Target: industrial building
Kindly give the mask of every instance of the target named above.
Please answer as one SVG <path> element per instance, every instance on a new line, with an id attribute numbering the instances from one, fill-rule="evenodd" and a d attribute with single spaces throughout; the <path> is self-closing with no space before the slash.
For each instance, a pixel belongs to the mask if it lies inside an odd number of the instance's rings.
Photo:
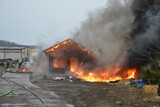
<path id="1" fill-rule="evenodd" d="M 34 53 L 34 56 L 37 52 L 35 48 L 25 47 L 0 47 L 0 59 L 6 59 L 10 58 L 15 60 L 16 59 L 20 59 L 32 56 Z"/>

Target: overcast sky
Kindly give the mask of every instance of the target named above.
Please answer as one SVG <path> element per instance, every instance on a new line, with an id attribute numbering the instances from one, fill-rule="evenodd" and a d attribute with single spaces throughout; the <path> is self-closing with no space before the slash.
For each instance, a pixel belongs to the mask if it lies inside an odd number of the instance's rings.
<path id="1" fill-rule="evenodd" d="M 107 0 L 0 0 L 0 40 L 5 40 L 18 43 L 21 44 L 30 45 L 34 45 L 38 43 L 38 41 L 48 42 L 49 43 L 53 43 L 57 41 L 61 41 L 66 39 L 70 37 L 70 31 L 74 31 L 75 27 L 79 27 L 81 22 L 85 20 L 87 17 L 88 13 L 94 11 L 94 10 L 105 6 Z"/>

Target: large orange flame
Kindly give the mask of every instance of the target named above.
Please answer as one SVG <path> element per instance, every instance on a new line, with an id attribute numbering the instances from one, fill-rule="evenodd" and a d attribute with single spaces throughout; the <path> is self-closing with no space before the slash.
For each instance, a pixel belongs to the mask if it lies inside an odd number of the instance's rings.
<path id="1" fill-rule="evenodd" d="M 122 73 L 122 75 L 116 75 L 120 69 L 120 67 L 114 67 L 116 68 L 107 69 L 101 70 L 103 69 L 98 69 L 91 71 L 86 71 L 82 69 L 78 69 L 77 71 L 72 71 L 73 74 L 79 78 L 81 78 L 86 81 L 95 82 L 106 82 L 113 81 L 117 80 L 126 79 L 134 78 L 135 76 L 135 74 L 137 71 L 135 68 L 127 70 Z"/>

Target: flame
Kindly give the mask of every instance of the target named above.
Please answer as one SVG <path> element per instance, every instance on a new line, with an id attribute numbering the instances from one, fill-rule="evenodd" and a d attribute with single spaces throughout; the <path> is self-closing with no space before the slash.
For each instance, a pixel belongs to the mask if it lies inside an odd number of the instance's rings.
<path id="1" fill-rule="evenodd" d="M 71 41 L 65 41 L 60 44 L 58 44 L 53 47 L 52 47 L 45 51 L 46 53 L 49 52 L 53 52 L 58 48 L 61 46 L 66 44 L 70 42 Z"/>
<path id="2" fill-rule="evenodd" d="M 23 68 L 21 69 L 19 69 L 18 72 L 24 72 L 22 73 L 26 72 L 29 72 L 27 69 Z"/>
<path id="3" fill-rule="evenodd" d="M 78 62 L 77 58 L 71 58 L 71 63 L 70 70 L 71 72 L 75 72 L 77 69 Z"/>
<path id="4" fill-rule="evenodd" d="M 56 58 L 53 64 L 53 67 L 58 68 L 59 66 L 57 59 Z"/>
<path id="5" fill-rule="evenodd" d="M 62 57 L 56 57 L 53 62 L 53 67 L 56 68 L 65 68 L 67 66 L 67 62 L 66 58 Z"/>
<path id="6" fill-rule="evenodd" d="M 74 67 L 72 65 L 70 69 L 71 72 L 75 72 L 76 71 Z"/>
<path id="7" fill-rule="evenodd" d="M 135 68 L 124 71 L 122 75 L 116 75 L 120 69 L 120 67 L 114 67 L 116 68 L 104 69 L 105 70 L 99 69 L 91 71 L 86 71 L 82 69 L 78 69 L 78 70 L 73 72 L 75 76 L 78 76 L 76 77 L 81 78 L 86 81 L 95 82 L 106 82 L 119 80 L 123 79 L 127 79 L 134 78 L 135 76 L 135 74 L 137 71 Z"/>

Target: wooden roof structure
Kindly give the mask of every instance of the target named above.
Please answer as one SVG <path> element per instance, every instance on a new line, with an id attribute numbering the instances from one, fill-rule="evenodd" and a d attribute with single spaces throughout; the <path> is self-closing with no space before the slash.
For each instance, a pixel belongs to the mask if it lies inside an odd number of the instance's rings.
<path id="1" fill-rule="evenodd" d="M 49 48 L 44 50 L 43 52 L 47 55 L 52 56 L 60 56 L 69 57 L 67 56 L 72 57 L 70 56 L 75 57 L 81 55 L 92 55 L 90 56 L 95 55 L 93 54 L 95 53 L 90 50 L 79 44 L 75 42 L 71 39 L 68 39 L 60 43 L 50 47 Z"/>

